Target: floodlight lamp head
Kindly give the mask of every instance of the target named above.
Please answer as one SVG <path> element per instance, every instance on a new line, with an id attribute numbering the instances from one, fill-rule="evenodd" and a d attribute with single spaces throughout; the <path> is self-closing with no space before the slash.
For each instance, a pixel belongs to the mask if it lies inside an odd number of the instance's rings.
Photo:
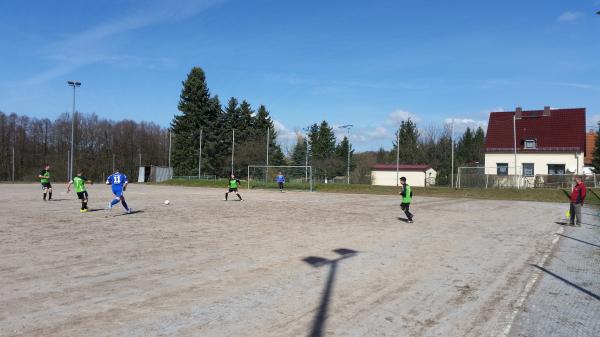
<path id="1" fill-rule="evenodd" d="M 69 86 L 77 87 L 81 86 L 81 82 L 77 81 L 69 81 L 67 82 Z"/>

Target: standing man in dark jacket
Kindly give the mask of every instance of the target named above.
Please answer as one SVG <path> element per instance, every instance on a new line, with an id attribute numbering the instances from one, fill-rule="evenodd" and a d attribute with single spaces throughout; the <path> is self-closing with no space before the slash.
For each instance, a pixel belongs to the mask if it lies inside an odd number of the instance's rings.
<path id="1" fill-rule="evenodd" d="M 575 177 L 575 185 L 571 193 L 570 200 L 570 225 L 581 226 L 581 209 L 584 203 L 586 195 L 586 188 L 581 178 L 579 177 Z M 576 217 L 576 223 L 574 222 Z"/>

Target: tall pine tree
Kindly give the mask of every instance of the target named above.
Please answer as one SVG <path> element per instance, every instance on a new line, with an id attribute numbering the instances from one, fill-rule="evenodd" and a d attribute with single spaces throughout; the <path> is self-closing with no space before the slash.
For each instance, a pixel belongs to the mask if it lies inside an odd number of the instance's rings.
<path id="1" fill-rule="evenodd" d="M 402 121 L 400 127 L 396 132 L 396 136 L 393 142 L 393 147 L 391 152 L 390 150 L 390 157 L 394 157 L 391 161 L 395 162 L 397 153 L 398 144 L 398 133 L 399 135 L 400 146 L 399 157 L 400 163 L 406 163 L 413 164 L 418 162 L 419 156 L 419 152 L 418 143 L 419 135 L 416 123 L 409 118 L 405 121 Z"/>
<path id="2" fill-rule="evenodd" d="M 220 136 L 220 104 L 217 97 L 211 98 L 204 71 L 199 67 L 193 67 L 183 84 L 178 107 L 181 114 L 175 116 L 171 124 L 174 140 L 172 152 L 174 170 L 176 175 L 194 175 L 198 173 L 198 158 L 200 130 L 203 129 L 203 168 L 203 172 L 215 174 L 220 171 L 222 164 L 219 160 L 220 156 L 218 144 Z"/>

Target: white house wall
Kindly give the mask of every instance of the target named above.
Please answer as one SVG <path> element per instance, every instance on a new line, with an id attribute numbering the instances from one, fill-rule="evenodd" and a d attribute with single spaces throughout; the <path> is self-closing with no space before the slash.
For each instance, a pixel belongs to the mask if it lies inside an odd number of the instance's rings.
<path id="1" fill-rule="evenodd" d="M 396 171 L 385 171 L 373 170 L 371 173 L 371 185 L 390 186 L 397 186 L 397 176 Z M 399 171 L 398 178 L 403 176 L 407 178 L 407 183 L 412 186 L 422 187 L 425 186 L 425 179 L 426 173 L 417 171 Z"/>
<path id="2" fill-rule="evenodd" d="M 534 163 L 534 174 L 548 174 L 548 164 L 564 164 L 567 171 L 582 174 L 584 163 L 584 152 L 578 153 L 517 153 L 517 174 L 522 175 L 522 164 L 527 163 Z M 514 175 L 515 160 L 514 153 L 485 153 L 485 174 L 496 174 L 497 163 L 507 163 L 509 168 L 509 175 Z"/>

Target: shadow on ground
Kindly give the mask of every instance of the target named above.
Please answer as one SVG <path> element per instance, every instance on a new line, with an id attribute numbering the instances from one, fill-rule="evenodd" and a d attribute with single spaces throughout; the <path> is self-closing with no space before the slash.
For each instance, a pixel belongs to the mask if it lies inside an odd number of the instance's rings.
<path id="1" fill-rule="evenodd" d="M 323 335 L 325 325 L 327 318 L 328 307 L 331 299 L 336 276 L 338 263 L 343 260 L 355 256 L 358 252 L 352 249 L 341 248 L 333 250 L 333 251 L 341 256 L 336 259 L 330 260 L 321 257 L 311 256 L 304 258 L 303 261 L 309 264 L 313 267 L 317 268 L 328 265 L 330 266 L 329 274 L 323 290 L 319 307 L 314 319 L 310 335 L 310 337 L 322 337 Z"/>

